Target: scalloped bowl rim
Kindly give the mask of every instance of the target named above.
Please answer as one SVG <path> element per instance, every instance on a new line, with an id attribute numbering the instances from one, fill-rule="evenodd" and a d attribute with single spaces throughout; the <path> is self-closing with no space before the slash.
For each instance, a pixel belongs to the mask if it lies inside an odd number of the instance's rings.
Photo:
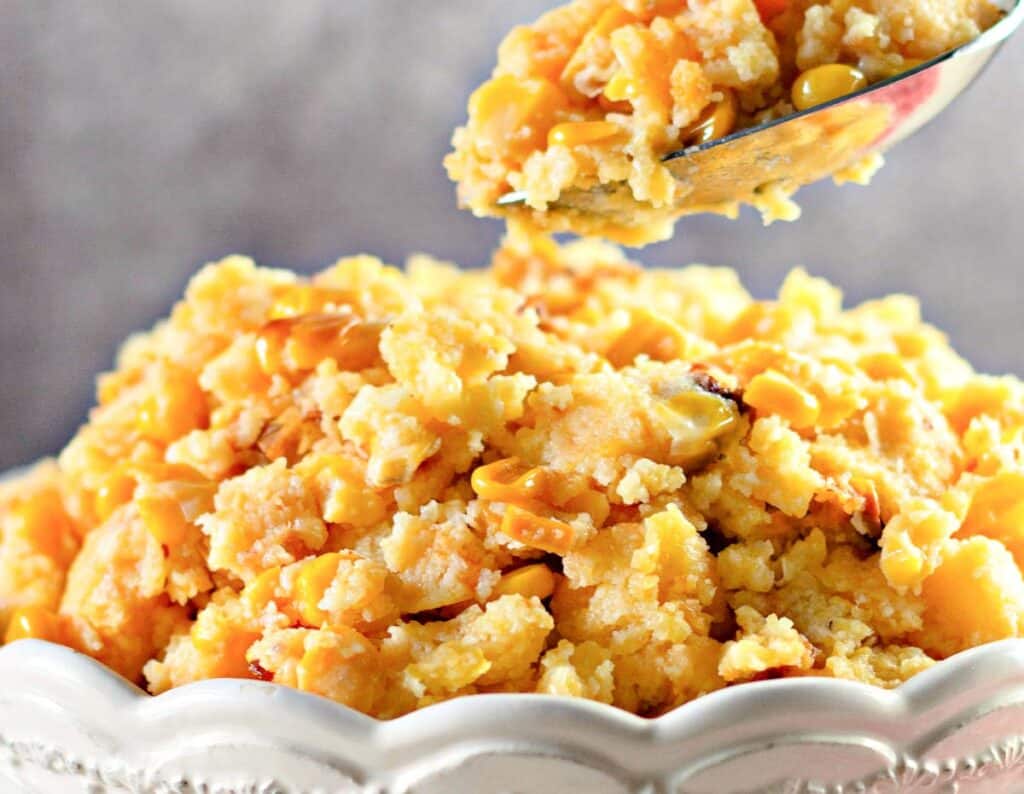
<path id="1" fill-rule="evenodd" d="M 794 723 L 794 735 L 827 723 L 841 732 L 869 724 L 872 734 L 896 745 L 921 744 L 921 737 L 934 732 L 922 721 L 940 717 L 944 706 L 955 723 L 960 712 L 1000 707 L 1010 700 L 1024 704 L 1024 639 L 1009 639 L 969 649 L 939 662 L 891 690 L 853 681 L 820 677 L 779 679 L 735 685 L 701 696 L 655 718 L 644 718 L 613 706 L 581 698 L 521 693 L 469 695 L 434 704 L 391 720 L 373 718 L 327 698 L 273 683 L 239 679 L 210 679 L 187 684 L 152 696 L 99 662 L 67 647 L 37 640 L 23 640 L 0 648 L 0 682 L 14 682 L 37 699 L 62 693 L 61 704 L 70 707 L 82 699 L 128 709 L 134 717 L 148 723 L 185 719 L 192 722 L 205 716 L 209 724 L 223 724 L 227 715 L 300 715 L 325 736 L 348 736 L 383 756 L 365 766 L 408 766 L 409 756 L 396 757 L 398 749 L 422 758 L 454 738 L 514 738 L 537 745 L 543 734 L 558 742 L 569 727 L 578 746 L 616 759 L 626 768 L 640 765 L 628 753 L 685 741 L 713 750 L 722 731 L 732 734 L 728 743 L 734 746 L 737 732 L 753 740 L 782 718 L 814 717 Z M 18 472 L 0 473 L 0 481 Z M 0 684 L 0 697 L 9 684 Z"/>
<path id="2" fill-rule="evenodd" d="M 1024 640 L 1007 640 L 969 650 L 941 662 L 891 691 L 856 682 L 819 678 L 782 679 L 738 685 L 697 698 L 657 718 L 645 719 L 608 705 L 562 696 L 519 694 L 484 694 L 451 699 L 388 721 L 371 718 L 341 704 L 277 684 L 237 679 L 214 679 L 191 683 L 152 697 L 95 660 L 63 646 L 24 639 L 0 650 L 0 702 L 43 707 L 50 717 L 90 726 L 89 734 L 105 733 L 104 745 L 122 760 L 158 752 L 169 725 L 177 736 L 188 736 L 179 747 L 202 751 L 214 746 L 237 746 L 300 749 L 304 758 L 320 759 L 361 786 L 371 781 L 414 780 L 426 772 L 457 765 L 474 755 L 515 754 L 566 760 L 619 781 L 687 776 L 759 747 L 844 745 L 872 751 L 888 774 L 906 764 L 916 768 L 944 741 L 987 715 L 1010 707 L 1016 715 L 1024 704 Z M 941 761 L 952 769 L 978 769 L 978 755 Z M 1024 747 L 1020 731 L 1002 738 Z M 362 791 L 408 791 L 377 786 Z"/>
<path id="3" fill-rule="evenodd" d="M 325 697 L 270 682 L 224 678 L 202 680 L 177 687 L 153 696 L 91 657 L 61 645 L 38 640 L 22 640 L 0 648 L 0 682 L 8 672 L 33 670 L 33 676 L 86 685 L 93 694 L 111 699 L 136 701 L 154 717 L 164 718 L 181 709 L 195 709 L 201 702 L 220 703 L 231 700 L 260 708 L 272 700 L 278 705 L 316 711 L 321 719 L 342 722 L 385 741 L 415 730 L 422 723 L 487 720 L 492 725 L 495 710 L 555 714 L 589 722 L 600 722 L 619 731 L 656 740 L 676 739 L 698 727 L 702 732 L 727 713 L 762 711 L 766 705 L 801 711 L 816 711 L 826 705 L 831 712 L 885 719 L 920 716 L 939 702 L 975 686 L 990 686 L 1019 677 L 1024 685 L 1024 639 L 1007 639 L 969 649 L 941 661 L 891 690 L 856 681 L 822 677 L 798 677 L 737 684 L 700 696 L 655 718 L 641 717 L 614 706 L 582 698 L 532 693 L 479 694 L 455 697 L 388 720 L 371 717 Z"/>

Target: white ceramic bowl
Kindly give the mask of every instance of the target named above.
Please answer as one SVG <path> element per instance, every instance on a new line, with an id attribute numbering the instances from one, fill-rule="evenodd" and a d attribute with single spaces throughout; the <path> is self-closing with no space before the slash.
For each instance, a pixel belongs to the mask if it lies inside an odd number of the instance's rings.
<path id="1" fill-rule="evenodd" d="M 1008 641 L 970 651 L 939 664 L 892 693 L 853 683 L 822 679 L 773 680 L 736 687 L 704 697 L 656 720 L 644 720 L 605 705 L 546 696 L 486 695 L 453 700 L 390 722 L 380 722 L 323 699 L 268 683 L 224 680 L 201 682 L 152 698 L 88 658 L 60 646 L 24 640 L 0 649 L 0 791 L 45 794 L 133 792 L 188 794 L 336 794 L 358 792 L 381 794 L 621 794 L 819 793 L 934 791 L 987 794 L 1024 791 L 1024 641 Z"/>
<path id="2" fill-rule="evenodd" d="M 540 695 L 482 695 L 457 699 L 384 723 L 322 698 L 269 683 L 223 679 L 196 683 L 153 698 L 93 660 L 59 645 L 27 640 L 0 648 L 0 794 L 356 794 L 829 794 L 936 791 L 954 794 L 1014 794 L 1024 791 L 1024 639 L 983 646 L 943 661 L 893 692 L 823 677 L 765 681 L 716 692 L 651 721 L 599 703 Z"/>

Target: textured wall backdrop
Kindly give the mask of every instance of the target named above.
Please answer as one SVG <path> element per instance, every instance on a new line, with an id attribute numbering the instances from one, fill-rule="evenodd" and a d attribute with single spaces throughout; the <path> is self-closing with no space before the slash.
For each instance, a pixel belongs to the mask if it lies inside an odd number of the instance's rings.
<path id="1" fill-rule="evenodd" d="M 553 5 L 539 0 L 445 0 L 438 2 L 326 0 L 286 3 L 265 0 L 154 0 L 139 4 L 106 0 L 0 0 L 0 433 L 0 469 L 56 451 L 86 414 L 95 372 L 110 365 L 118 341 L 163 314 L 199 264 L 230 252 L 245 252 L 266 263 L 309 270 L 345 253 L 371 251 L 395 262 L 420 249 L 468 265 L 482 264 L 499 237 L 500 226 L 459 213 L 440 164 L 452 126 L 461 120 L 469 88 L 489 71 L 501 32 Z M 1011 43 L 982 81 L 939 122 L 896 151 L 871 188 L 817 186 L 802 193 L 803 221 L 764 229 L 751 212 L 737 222 L 701 217 L 681 223 L 675 240 L 643 252 L 644 261 L 662 265 L 701 261 L 737 266 L 756 293 L 771 294 L 789 266 L 800 263 L 837 281 L 854 300 L 898 289 L 921 294 L 928 317 L 946 327 L 962 350 L 987 370 L 1024 372 L 1018 280 L 1024 237 L 1019 198 L 1024 181 L 1024 37 Z"/>

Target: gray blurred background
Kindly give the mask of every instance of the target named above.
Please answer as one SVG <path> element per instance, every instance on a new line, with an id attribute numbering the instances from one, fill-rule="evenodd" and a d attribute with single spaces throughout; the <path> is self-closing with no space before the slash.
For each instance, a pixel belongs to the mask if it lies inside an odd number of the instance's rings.
<path id="1" fill-rule="evenodd" d="M 68 0 L 0 0 L 0 399 L 0 469 L 58 450 L 87 413 L 96 372 L 110 366 L 119 340 L 163 315 L 199 264 L 232 252 L 248 253 L 263 263 L 312 270 L 343 254 L 368 251 L 395 263 L 420 250 L 474 267 L 485 262 L 502 228 L 458 211 L 440 162 L 471 87 L 489 72 L 501 33 L 553 5 L 550 0 L 445 0 L 426 4 L 400 0 L 310 0 L 290 4 L 265 0 L 152 0 L 145 3 Z M 803 221 L 764 228 L 750 211 L 738 223 L 710 217 L 684 220 L 675 240 L 644 251 L 643 261 L 663 266 L 698 261 L 736 266 L 757 295 L 771 295 L 788 267 L 799 263 L 838 282 L 854 301 L 896 290 L 920 294 L 928 318 L 947 329 L 958 346 L 983 370 L 1024 372 L 1018 278 L 1024 235 L 1019 199 L 1024 182 L 1024 39 L 1011 42 L 979 84 L 934 125 L 897 149 L 870 188 L 817 186 L 802 192 Z"/>

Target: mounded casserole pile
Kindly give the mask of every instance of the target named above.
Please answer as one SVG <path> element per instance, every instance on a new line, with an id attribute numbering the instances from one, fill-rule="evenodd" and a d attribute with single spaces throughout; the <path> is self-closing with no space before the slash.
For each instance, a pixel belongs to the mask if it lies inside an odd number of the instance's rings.
<path id="1" fill-rule="evenodd" d="M 198 679 L 227 676 L 270 680 L 327 696 L 374 716 L 393 717 L 437 701 L 472 692 L 547 692 L 586 697 L 652 716 L 725 685 L 777 676 L 835 676 L 891 687 L 962 648 L 1021 634 L 1024 548 L 1024 387 L 1015 379 L 976 375 L 922 319 L 913 299 L 895 296 L 843 311 L 837 289 L 796 270 L 774 302 L 754 302 L 728 269 L 644 271 L 607 245 L 580 242 L 561 249 L 545 238 L 513 234 L 487 271 L 467 272 L 422 257 L 403 273 L 366 256 L 342 261 L 308 281 L 234 257 L 200 271 L 168 320 L 125 344 L 116 372 L 102 376 L 92 417 L 58 459 L 5 486 L 0 497 L 0 632 L 66 642 L 157 693 Z"/>
<path id="2" fill-rule="evenodd" d="M 513 31 L 502 44 L 493 77 L 470 98 L 468 124 L 456 132 L 446 168 L 457 183 L 460 202 L 479 215 L 502 214 L 529 220 L 539 228 L 600 235 L 633 245 L 670 237 L 673 219 L 684 212 L 713 211 L 735 216 L 739 201 L 755 204 L 768 222 L 775 219 L 795 220 L 800 210 L 789 198 L 801 184 L 822 174 L 804 176 L 804 159 L 814 154 L 794 149 L 792 173 L 719 205 L 680 208 L 687 191 L 661 161 L 665 155 L 827 102 L 906 70 L 969 41 L 998 20 L 1001 12 L 992 0 L 577 0 Z M 865 154 L 887 128 L 888 118 L 856 131 L 857 141 L 831 140 L 846 119 L 842 116 L 798 133 L 816 137 L 815 146 L 831 146 L 862 159 L 834 164 L 836 180 L 865 182 L 881 163 L 880 155 Z M 615 218 L 581 209 L 572 193 L 612 190 L 624 185 Z M 517 191 L 526 199 L 523 205 L 496 207 L 499 197 Z"/>

